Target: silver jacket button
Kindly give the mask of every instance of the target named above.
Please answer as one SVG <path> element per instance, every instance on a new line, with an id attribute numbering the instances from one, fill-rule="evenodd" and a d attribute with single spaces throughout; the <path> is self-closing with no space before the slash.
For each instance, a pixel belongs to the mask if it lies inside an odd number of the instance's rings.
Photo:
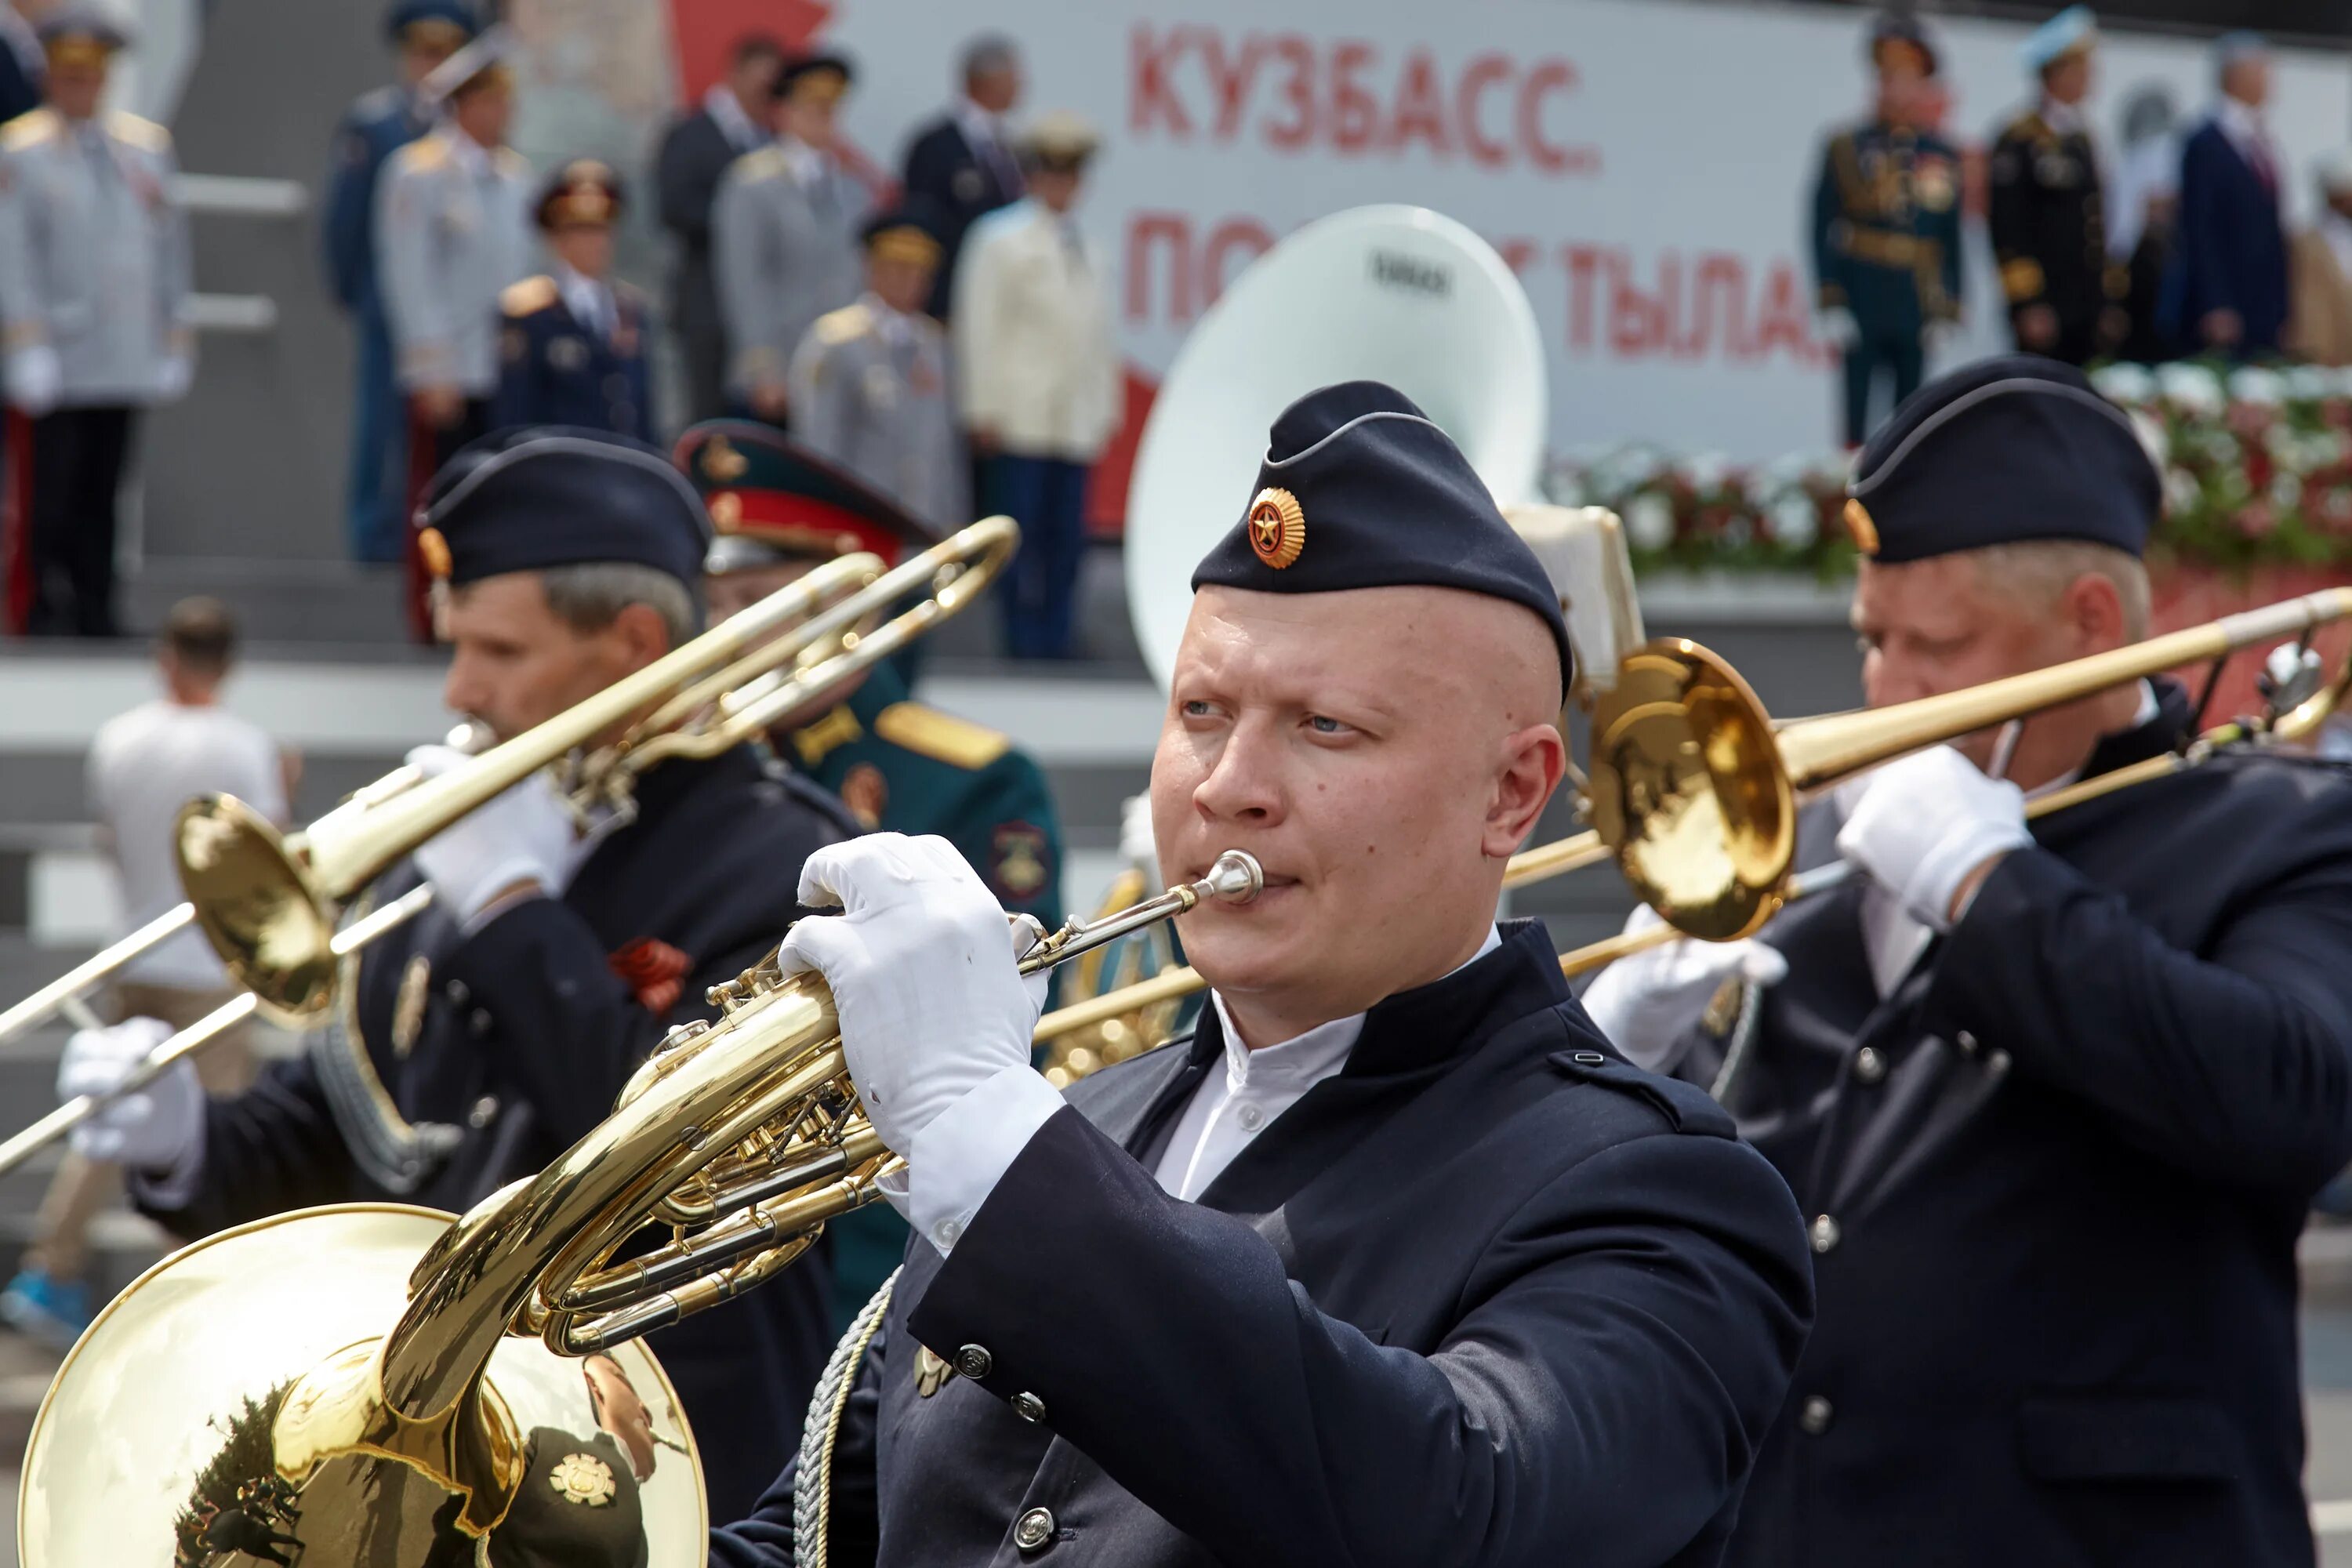
<path id="1" fill-rule="evenodd" d="M 1885 1057 L 1874 1047 L 1864 1047 L 1857 1053 L 1853 1064 L 1853 1075 L 1857 1081 L 1864 1085 L 1875 1085 L 1885 1079 L 1886 1072 Z"/>
<path id="2" fill-rule="evenodd" d="M 1013 1413 L 1024 1421 L 1033 1424 L 1042 1423 L 1045 1415 L 1044 1401 L 1033 1393 L 1022 1392 L 1012 1396 L 1010 1404 Z"/>
<path id="3" fill-rule="evenodd" d="M 1050 1510 L 1039 1506 L 1024 1511 L 1016 1521 L 1013 1533 L 1013 1542 L 1024 1552 L 1035 1552 L 1045 1547 L 1054 1537 L 1055 1523 Z"/>
<path id="4" fill-rule="evenodd" d="M 1814 1395 L 1807 1398 L 1801 1405 L 1799 1419 L 1800 1428 L 1808 1435 L 1819 1436 L 1828 1429 L 1833 1417 L 1833 1409 L 1829 1400 L 1822 1396 Z"/>
<path id="5" fill-rule="evenodd" d="M 1811 1247 L 1817 1254 L 1825 1255 L 1836 1247 L 1842 1237 L 1841 1227 L 1832 1215 L 1823 1214 L 1815 1217 L 1808 1229 Z"/>
<path id="6" fill-rule="evenodd" d="M 967 1378 L 976 1381 L 986 1379 L 992 1368 L 992 1357 L 985 1348 L 977 1344 L 966 1344 L 957 1352 L 954 1360 L 957 1372 Z"/>
<path id="7" fill-rule="evenodd" d="M 500 1110 L 500 1103 L 495 1096 L 486 1094 L 478 1099 L 471 1108 L 467 1119 L 469 1125 L 477 1131 L 488 1128 L 497 1118 Z"/>

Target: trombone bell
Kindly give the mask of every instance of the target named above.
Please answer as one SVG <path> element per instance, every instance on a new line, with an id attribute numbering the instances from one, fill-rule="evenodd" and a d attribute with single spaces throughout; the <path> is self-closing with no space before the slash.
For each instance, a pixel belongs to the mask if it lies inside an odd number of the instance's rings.
<path id="1" fill-rule="evenodd" d="M 1639 896 L 1685 933 L 1717 941 L 1745 936 L 1761 926 L 1780 906 L 1780 885 L 1795 847 L 1796 802 L 1790 778 L 1780 764 L 1771 721 L 1752 689 L 1730 666 L 1694 642 L 1672 638 L 1647 646 L 1624 660 L 1613 688 L 1598 694 L 1592 722 L 1592 823 Z"/>
<path id="2" fill-rule="evenodd" d="M 204 932 L 238 984 L 253 992 L 265 1014 L 282 1025 L 297 1027 L 320 1020 L 331 1005 L 336 969 L 330 901 L 317 889 L 299 853 L 268 820 L 234 797 L 208 795 L 183 806 L 174 827 L 184 887 Z"/>

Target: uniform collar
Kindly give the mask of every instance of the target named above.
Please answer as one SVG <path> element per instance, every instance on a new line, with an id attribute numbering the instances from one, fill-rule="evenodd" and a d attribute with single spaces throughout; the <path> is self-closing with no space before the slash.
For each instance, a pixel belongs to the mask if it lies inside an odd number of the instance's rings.
<path id="1" fill-rule="evenodd" d="M 553 276 L 567 309 L 581 325 L 600 328 L 617 327 L 617 300 L 609 280 L 591 279 L 559 260 L 553 263 Z"/>
<path id="2" fill-rule="evenodd" d="M 1567 998 L 1570 994 L 1548 931 L 1538 920 L 1501 922 L 1472 960 L 1438 980 L 1384 999 L 1363 1015 L 1320 1026 L 1331 1032 L 1353 1025 L 1339 1076 L 1350 1079 L 1397 1076 L 1441 1065 L 1510 1023 Z M 1223 1005 L 1212 994 L 1213 1006 L 1202 1015 L 1190 1055 L 1191 1062 L 1203 1068 L 1223 1057 L 1232 1070 Z M 1312 1031 L 1271 1051 L 1315 1040 L 1319 1031 Z M 1328 1051 L 1331 1036 L 1324 1037 L 1318 1047 Z"/>
<path id="3" fill-rule="evenodd" d="M 977 152 L 992 146 L 1001 149 L 1003 145 L 1003 117 L 982 108 L 968 97 L 959 97 L 951 111 L 960 131 Z"/>
<path id="4" fill-rule="evenodd" d="M 2078 109 L 2045 97 L 2041 100 L 2037 111 L 2040 118 L 2052 132 L 2062 137 L 2073 134 L 2083 129 L 2084 120 Z"/>
<path id="5" fill-rule="evenodd" d="M 495 170 L 493 151 L 484 147 L 454 123 L 445 123 L 438 132 L 446 138 L 453 159 L 465 173 L 477 179 L 486 177 Z"/>
<path id="6" fill-rule="evenodd" d="M 826 153 L 794 137 L 785 136 L 779 139 L 777 144 L 783 155 L 786 166 L 795 181 L 804 188 L 814 184 L 828 172 L 829 161 Z"/>
<path id="7" fill-rule="evenodd" d="M 2135 724 L 2102 738 L 2081 770 L 2081 777 L 2093 777 L 2177 750 L 2189 740 L 2196 717 L 2185 688 L 2176 679 L 2158 677 L 2147 682 Z"/>
<path id="8" fill-rule="evenodd" d="M 910 341 L 914 333 L 914 324 L 908 314 L 896 310 L 869 290 L 861 295 L 860 303 L 872 316 L 879 334 L 887 344 L 897 348 Z"/>

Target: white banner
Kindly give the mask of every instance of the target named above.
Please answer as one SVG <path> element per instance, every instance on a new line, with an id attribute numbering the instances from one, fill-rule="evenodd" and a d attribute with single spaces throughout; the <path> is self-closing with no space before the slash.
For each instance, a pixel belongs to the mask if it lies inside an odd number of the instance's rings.
<path id="1" fill-rule="evenodd" d="M 1521 275 L 1543 329 L 1552 370 L 1555 449 L 1637 438 L 1751 458 L 1829 445 L 1832 430 L 1832 363 L 1811 339 L 1805 220 L 1822 138 L 1867 103 L 1862 16 L 1650 0 L 1359 0 L 1346 8 L 1298 0 L 1187 0 L 1181 5 L 997 0 L 984 16 L 1022 42 L 1030 75 L 1024 113 L 1074 108 L 1107 132 L 1084 216 L 1118 266 L 1124 340 L 1139 375 L 1156 382 L 1191 323 L 1224 282 L 1278 236 L 1314 217 L 1360 204 L 1402 201 L 1433 205 L 1487 236 Z M 909 128 L 939 110 L 977 13 L 954 0 L 856 0 L 838 5 L 825 36 L 855 55 L 860 72 L 848 125 L 862 148 L 895 166 Z M 2029 95 L 2015 52 L 2022 26 L 1953 20 L 1937 29 L 1953 100 L 1948 129 L 1964 145 L 1981 145 Z M 2297 172 L 2352 132 L 2352 85 L 2339 58 L 2287 52 L 2281 59 L 2270 120 Z M 2114 35 L 2105 44 L 2092 120 L 2112 153 L 2120 102 L 2137 86 L 2162 81 L 2189 117 L 2204 112 L 2212 72 L 2201 45 Z M 1969 332 L 1955 353 L 1979 354 L 2006 342 L 1979 226 L 1971 244 Z"/>

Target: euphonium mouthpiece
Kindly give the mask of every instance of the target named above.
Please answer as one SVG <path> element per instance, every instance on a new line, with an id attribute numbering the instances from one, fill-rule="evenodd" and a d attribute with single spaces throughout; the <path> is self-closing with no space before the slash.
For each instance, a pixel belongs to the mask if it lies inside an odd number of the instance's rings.
<path id="1" fill-rule="evenodd" d="M 1228 850 L 1219 856 L 1199 886 L 1210 895 L 1227 902 L 1248 903 L 1263 890 L 1264 878 L 1262 868 L 1255 857 L 1244 851 Z"/>

